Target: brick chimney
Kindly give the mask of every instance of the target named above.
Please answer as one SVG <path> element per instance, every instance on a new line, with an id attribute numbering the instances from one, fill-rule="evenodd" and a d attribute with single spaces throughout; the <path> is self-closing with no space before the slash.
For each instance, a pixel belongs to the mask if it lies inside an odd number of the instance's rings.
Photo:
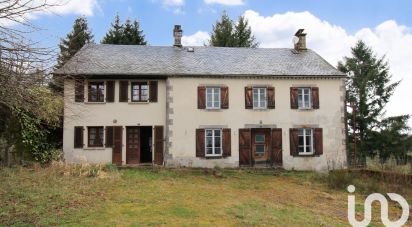
<path id="1" fill-rule="evenodd" d="M 299 52 L 305 51 L 307 50 L 306 45 L 306 33 L 303 33 L 304 29 L 299 29 L 295 34 L 294 45 L 294 49 Z"/>
<path id="2" fill-rule="evenodd" d="M 181 40 L 183 32 L 182 28 L 181 30 L 181 25 L 175 25 L 174 28 L 173 32 L 174 40 L 174 45 L 172 46 L 177 47 L 181 48 L 182 47 Z"/>

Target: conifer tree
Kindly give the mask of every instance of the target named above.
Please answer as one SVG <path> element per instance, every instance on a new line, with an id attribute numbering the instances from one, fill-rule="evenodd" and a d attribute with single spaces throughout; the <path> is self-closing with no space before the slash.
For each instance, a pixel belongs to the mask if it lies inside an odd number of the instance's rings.
<path id="1" fill-rule="evenodd" d="M 236 23 L 229 18 L 228 14 L 224 11 L 222 15 L 220 20 L 216 22 L 213 26 L 213 30 L 211 35 L 211 39 L 209 41 L 209 45 L 213 46 L 224 47 L 250 47 L 254 48 L 258 46 L 255 38 L 252 34 L 252 31 L 248 23 L 247 19 L 243 18 L 245 17 L 241 15 Z"/>
<path id="2" fill-rule="evenodd" d="M 121 44 L 123 38 L 123 34 L 124 30 L 123 26 L 120 22 L 120 18 L 118 13 L 117 13 L 114 21 L 111 25 L 111 27 L 104 37 L 101 42 L 103 44 Z"/>
<path id="3" fill-rule="evenodd" d="M 350 129 L 349 137 L 353 140 L 353 133 L 356 132 L 358 152 L 362 155 L 361 163 L 356 164 L 365 164 L 366 156 L 373 154 L 373 144 L 377 141 L 373 141 L 371 134 L 379 128 L 381 123 L 381 119 L 385 113 L 384 108 L 388 102 L 399 82 L 391 83 L 391 77 L 388 64 L 384 57 L 378 58 L 371 48 L 366 45 L 363 41 L 358 41 L 352 49 L 352 57 L 345 57 L 343 62 L 338 62 L 338 69 L 348 75 L 346 90 L 346 98 L 347 102 L 355 107 L 355 112 L 351 111 L 347 113 L 348 125 Z"/>
<path id="4" fill-rule="evenodd" d="M 85 17 L 78 17 L 74 22 L 72 31 L 68 34 L 67 34 L 66 38 L 62 39 L 59 45 L 60 53 L 57 59 L 57 63 L 55 67 L 56 69 L 61 67 L 78 51 L 86 44 L 93 42 L 93 33 L 89 30 L 87 20 Z M 53 75 L 52 81 L 49 85 L 51 89 L 55 92 L 62 92 L 63 88 L 63 79 L 59 76 Z"/>

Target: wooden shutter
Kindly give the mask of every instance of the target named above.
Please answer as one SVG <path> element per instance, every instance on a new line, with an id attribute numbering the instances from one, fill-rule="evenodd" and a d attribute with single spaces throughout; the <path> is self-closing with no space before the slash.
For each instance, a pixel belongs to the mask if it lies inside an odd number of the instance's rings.
<path id="1" fill-rule="evenodd" d="M 313 87 L 311 88 L 312 96 L 312 108 L 315 109 L 319 109 L 319 88 L 317 87 Z"/>
<path id="2" fill-rule="evenodd" d="M 322 155 L 323 153 L 323 132 L 322 128 L 315 128 L 314 131 L 314 146 L 315 150 L 314 154 L 317 155 Z"/>
<path id="3" fill-rule="evenodd" d="M 113 147 L 113 126 L 106 126 L 105 129 L 106 133 L 105 131 L 105 147 Z"/>
<path id="4" fill-rule="evenodd" d="M 163 165 L 164 153 L 164 127 L 162 126 L 155 126 L 154 129 L 154 163 L 158 165 Z"/>
<path id="5" fill-rule="evenodd" d="M 239 164 L 242 165 L 251 165 L 251 129 L 245 129 L 247 128 L 243 129 L 239 129 Z"/>
<path id="6" fill-rule="evenodd" d="M 290 87 L 290 97 L 291 109 L 298 109 L 298 88 L 296 87 Z"/>
<path id="7" fill-rule="evenodd" d="M 149 81 L 149 101 L 152 102 L 157 102 L 158 100 L 158 82 L 156 81 Z"/>
<path id="8" fill-rule="evenodd" d="M 271 138 L 272 140 L 271 142 L 272 156 L 273 154 L 272 159 L 273 163 L 278 164 L 282 164 L 282 129 L 280 128 L 275 128 L 271 130 Z"/>
<path id="9" fill-rule="evenodd" d="M 83 138 L 83 133 L 84 131 L 82 126 L 75 126 L 74 129 L 74 148 L 83 148 L 83 143 L 84 145 Z"/>
<path id="10" fill-rule="evenodd" d="M 229 91 L 228 87 L 225 86 L 220 88 L 221 90 L 221 109 L 228 109 L 229 107 Z"/>
<path id="11" fill-rule="evenodd" d="M 275 107 L 275 88 L 273 87 L 269 87 L 267 89 L 267 93 L 268 103 L 267 105 L 268 109 L 274 109 Z"/>
<path id="12" fill-rule="evenodd" d="M 289 132 L 290 142 L 290 155 L 293 156 L 298 156 L 298 129 L 296 128 L 291 128 Z"/>
<path id="13" fill-rule="evenodd" d="M 206 96 L 205 92 L 206 88 L 205 86 L 198 86 L 198 109 L 205 109 L 206 107 L 205 98 L 206 100 L 205 94 Z"/>
<path id="14" fill-rule="evenodd" d="M 246 87 L 245 88 L 245 108 L 248 109 L 253 109 L 253 105 L 252 92 L 253 88 L 250 86 Z"/>
<path id="15" fill-rule="evenodd" d="M 122 126 L 113 126 L 113 148 L 112 163 L 114 164 L 121 165 L 122 163 L 122 149 L 123 145 L 122 136 L 123 130 Z"/>
<path id="16" fill-rule="evenodd" d="M 128 102 L 128 88 L 129 84 L 128 81 L 120 81 L 119 84 L 119 102 Z"/>
<path id="17" fill-rule="evenodd" d="M 115 81 L 107 81 L 106 84 L 106 102 L 114 102 L 115 86 Z"/>
<path id="18" fill-rule="evenodd" d="M 84 102 L 84 80 L 82 79 L 75 79 L 75 102 Z"/>
<path id="19" fill-rule="evenodd" d="M 231 156 L 231 130 L 230 128 L 226 128 L 222 130 L 223 134 L 222 142 L 223 148 L 223 157 L 226 157 Z"/>
<path id="20" fill-rule="evenodd" d="M 205 157 L 205 130 L 203 129 L 196 129 L 196 157 Z"/>

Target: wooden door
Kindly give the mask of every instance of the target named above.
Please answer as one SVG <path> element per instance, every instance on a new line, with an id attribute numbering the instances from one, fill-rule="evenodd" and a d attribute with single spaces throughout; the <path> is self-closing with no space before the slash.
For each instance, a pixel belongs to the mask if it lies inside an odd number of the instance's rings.
<path id="1" fill-rule="evenodd" d="M 138 164 L 140 161 L 140 128 L 138 127 L 126 127 L 126 164 Z"/>
<path id="2" fill-rule="evenodd" d="M 164 133 L 163 126 L 155 126 L 154 129 L 154 163 L 158 165 L 163 165 L 164 145 Z"/>
<path id="3" fill-rule="evenodd" d="M 252 139 L 251 137 L 252 145 L 252 159 L 254 164 L 266 164 L 270 158 L 270 139 L 271 141 L 270 134 L 270 130 L 268 129 L 252 129 Z"/>
<path id="4" fill-rule="evenodd" d="M 122 126 L 114 126 L 113 129 L 113 150 L 112 163 L 117 165 L 121 165 L 122 163 L 122 134 L 123 130 Z"/>
<path id="5" fill-rule="evenodd" d="M 271 164 L 279 165 L 282 165 L 282 129 L 280 128 L 275 128 L 271 130 L 271 151 L 272 155 Z"/>
<path id="6" fill-rule="evenodd" d="M 251 156 L 251 130 L 249 129 L 239 129 L 239 165 L 252 165 Z"/>

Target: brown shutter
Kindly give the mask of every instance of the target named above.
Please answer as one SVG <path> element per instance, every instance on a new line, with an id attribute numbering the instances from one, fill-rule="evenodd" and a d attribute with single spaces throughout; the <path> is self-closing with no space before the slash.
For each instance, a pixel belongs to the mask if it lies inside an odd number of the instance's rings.
<path id="1" fill-rule="evenodd" d="M 272 139 L 271 143 L 271 147 L 273 156 L 272 159 L 273 163 L 278 164 L 282 164 L 282 129 L 280 128 L 273 128 L 271 134 Z"/>
<path id="2" fill-rule="evenodd" d="M 84 80 L 82 79 L 75 79 L 75 102 L 84 102 Z"/>
<path id="3" fill-rule="evenodd" d="M 312 94 L 312 108 L 315 109 L 319 109 L 319 88 L 317 87 L 313 87 L 311 88 Z"/>
<path id="4" fill-rule="evenodd" d="M 121 165 L 122 163 L 122 149 L 123 145 L 122 138 L 123 130 L 122 126 L 113 126 L 113 148 L 112 163 L 117 165 Z"/>
<path id="5" fill-rule="evenodd" d="M 296 87 L 290 87 L 290 97 L 291 109 L 298 109 L 298 88 Z"/>
<path id="6" fill-rule="evenodd" d="M 289 132 L 290 142 L 290 155 L 293 156 L 297 156 L 298 154 L 298 129 L 296 128 L 291 128 Z"/>
<path id="7" fill-rule="evenodd" d="M 206 88 L 203 86 L 198 86 L 198 109 L 205 109 L 206 107 L 205 101 L 206 97 L 205 99 L 206 91 L 205 93 Z"/>
<path id="8" fill-rule="evenodd" d="M 269 87 L 267 89 L 267 93 L 268 103 L 267 105 L 268 109 L 274 109 L 275 107 L 275 88 L 273 87 Z"/>
<path id="9" fill-rule="evenodd" d="M 251 165 L 251 130 L 249 129 L 239 129 L 239 164 L 242 165 Z"/>
<path id="10" fill-rule="evenodd" d="M 323 132 L 322 128 L 315 128 L 314 131 L 314 146 L 315 150 L 314 154 L 317 155 L 322 155 L 323 153 Z"/>
<path id="11" fill-rule="evenodd" d="M 231 156 L 231 130 L 230 128 L 226 128 L 222 130 L 223 134 L 222 142 L 223 148 L 223 157 L 226 157 Z"/>
<path id="12" fill-rule="evenodd" d="M 106 131 L 105 138 L 105 147 L 113 147 L 113 126 L 106 126 L 105 131 Z"/>
<path id="13" fill-rule="evenodd" d="M 74 129 L 74 148 L 83 148 L 83 143 L 84 145 L 83 138 L 83 131 L 84 131 L 82 126 L 75 126 Z"/>
<path id="14" fill-rule="evenodd" d="M 156 81 L 149 81 L 149 101 L 152 102 L 157 102 L 158 100 L 158 82 Z"/>
<path id="15" fill-rule="evenodd" d="M 252 93 L 252 89 L 254 89 L 250 86 L 246 87 L 245 88 L 245 108 L 248 109 L 253 109 L 253 104 Z"/>
<path id="16" fill-rule="evenodd" d="M 119 84 L 119 102 L 128 102 L 128 85 L 129 85 L 128 81 L 120 81 Z"/>
<path id="17" fill-rule="evenodd" d="M 106 84 L 106 102 L 114 102 L 115 86 L 115 81 L 107 81 Z"/>
<path id="18" fill-rule="evenodd" d="M 154 163 L 158 165 L 163 165 L 164 153 L 164 127 L 162 126 L 155 126 L 154 129 Z"/>
<path id="19" fill-rule="evenodd" d="M 205 130 L 203 129 L 196 129 L 196 157 L 205 157 Z"/>
<path id="20" fill-rule="evenodd" d="M 224 86 L 225 87 L 221 87 L 221 109 L 228 109 L 229 107 L 229 91 L 228 87 Z"/>

